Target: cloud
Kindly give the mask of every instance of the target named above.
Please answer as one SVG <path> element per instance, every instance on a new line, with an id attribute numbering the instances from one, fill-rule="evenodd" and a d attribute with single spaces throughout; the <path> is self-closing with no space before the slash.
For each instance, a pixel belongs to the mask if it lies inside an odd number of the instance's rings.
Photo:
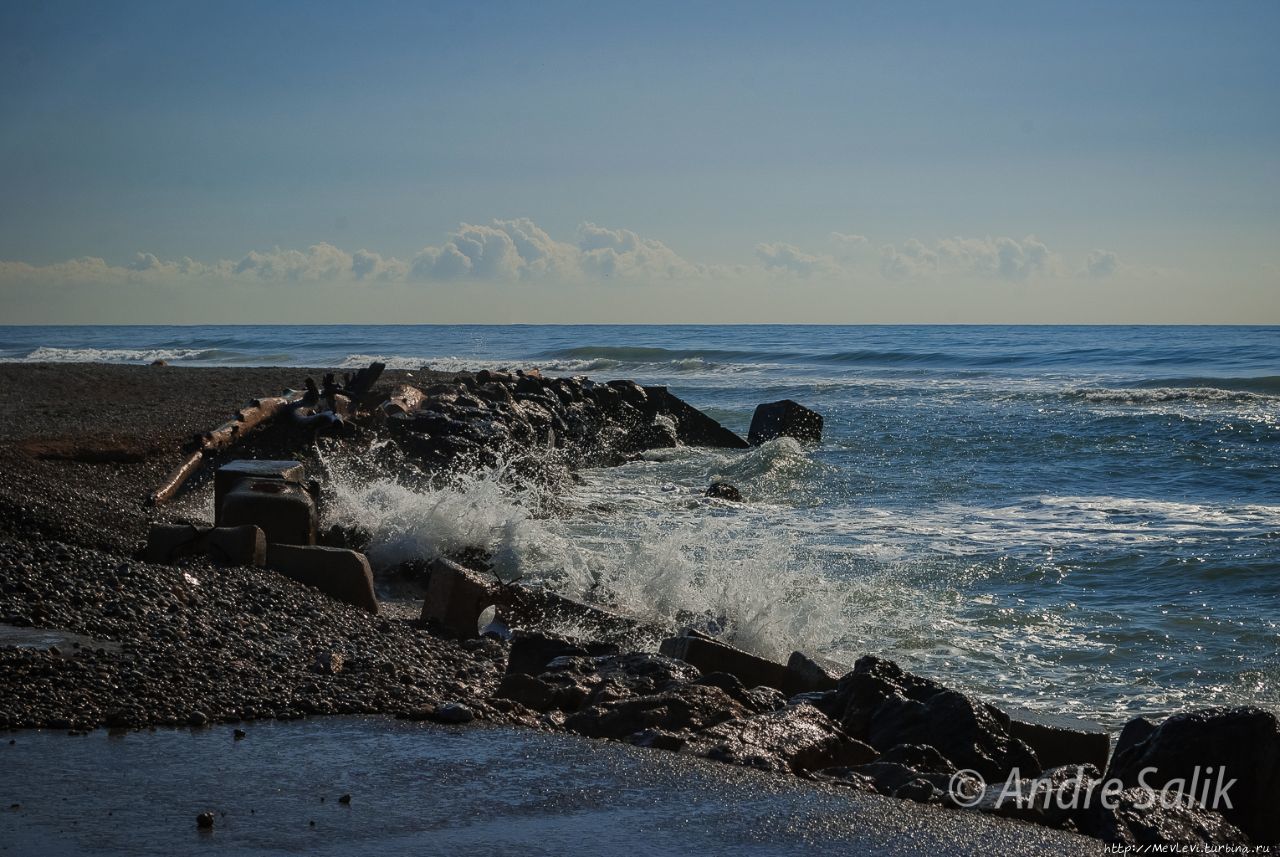
<path id="1" fill-rule="evenodd" d="M 881 272 L 889 279 L 908 279 L 931 274 L 943 274 L 1016 280 L 1024 280 L 1032 277 L 1056 275 L 1062 270 L 1057 256 L 1039 239 L 1030 235 L 1020 240 L 1008 237 L 964 238 L 959 237 L 943 239 L 930 248 L 917 239 L 908 239 L 900 248 L 891 244 L 881 247 Z"/>
<path id="2" fill-rule="evenodd" d="M 1085 273 L 1089 276 L 1095 278 L 1104 278 L 1114 274 L 1120 264 L 1117 252 L 1095 249 L 1088 254 L 1085 265 Z"/>
<path id="3" fill-rule="evenodd" d="M 837 242 L 844 244 L 857 245 L 866 245 L 870 240 L 865 236 L 860 234 L 844 233 L 834 231 L 830 233 L 830 237 Z"/>
<path id="4" fill-rule="evenodd" d="M 782 243 L 764 243 L 756 246 L 756 257 L 765 268 L 774 271 L 784 271 L 807 277 L 812 275 L 837 272 L 838 267 L 830 257 L 809 254 L 790 244 Z"/>
<path id="5" fill-rule="evenodd" d="M 1107 277 L 1121 268 L 1115 252 L 1096 249 L 1070 268 L 1037 237 L 946 238 L 927 244 L 916 238 L 875 246 L 865 236 L 838 232 L 827 233 L 839 248 L 835 255 L 812 253 L 787 242 L 766 242 L 755 245 L 753 258 L 744 264 L 707 264 L 690 261 L 664 242 L 624 229 L 583 222 L 570 240 L 558 240 L 527 217 L 461 224 L 440 243 L 423 247 L 405 260 L 366 249 L 351 252 L 322 241 L 304 249 L 251 250 L 239 259 L 204 262 L 187 257 L 166 260 L 151 252 L 140 252 L 124 264 L 113 265 L 98 257 L 84 257 L 40 266 L 0 260 L 0 285 L 20 283 L 38 286 L 137 283 L 178 286 L 185 282 L 204 284 L 220 281 L 269 284 L 310 283 L 454 283 L 458 282 L 580 284 L 614 281 L 645 283 L 718 279 L 760 283 L 783 277 L 875 282 L 877 261 L 880 278 L 894 282 L 933 277 L 982 278 L 1014 282 L 1047 277 Z"/>

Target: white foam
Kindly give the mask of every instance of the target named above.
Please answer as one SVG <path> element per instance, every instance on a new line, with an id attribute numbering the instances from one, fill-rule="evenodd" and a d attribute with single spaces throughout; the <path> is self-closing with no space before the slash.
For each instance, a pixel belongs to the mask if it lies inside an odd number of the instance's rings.
<path id="1" fill-rule="evenodd" d="M 210 353 L 207 349 L 133 349 L 89 348 L 60 348 L 43 346 L 35 349 L 24 357 L 16 358 L 11 362 L 56 362 L 79 363 L 149 363 L 159 359 L 168 362 L 200 359 Z"/>

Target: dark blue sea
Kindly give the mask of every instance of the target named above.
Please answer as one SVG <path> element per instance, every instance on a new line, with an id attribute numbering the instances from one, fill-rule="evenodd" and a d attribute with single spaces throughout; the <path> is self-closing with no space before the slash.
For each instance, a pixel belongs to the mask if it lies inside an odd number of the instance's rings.
<path id="1" fill-rule="evenodd" d="M 427 495 L 395 483 L 351 482 L 343 512 L 377 530 L 374 558 L 384 563 L 480 540 L 513 572 L 640 614 L 711 627 L 745 646 L 779 657 L 799 647 L 848 664 L 865 651 L 889 655 L 918 670 L 1024 709 L 1083 715 L 1114 726 L 1135 713 L 1162 713 L 1190 706 L 1248 702 L 1280 707 L 1280 327 L 687 326 L 239 326 L 231 327 L 0 327 L 0 360 L 147 362 L 160 357 L 175 365 L 359 366 L 375 358 L 406 369 L 540 366 L 545 372 L 661 383 L 742 433 L 756 403 L 792 397 L 826 416 L 826 438 L 815 450 L 784 439 L 745 453 L 684 449 L 655 453 L 631 465 L 586 473 L 550 518 L 505 488 L 500 474 L 482 473 Z M 737 483 L 748 501 L 740 506 L 700 496 L 713 477 Z"/>

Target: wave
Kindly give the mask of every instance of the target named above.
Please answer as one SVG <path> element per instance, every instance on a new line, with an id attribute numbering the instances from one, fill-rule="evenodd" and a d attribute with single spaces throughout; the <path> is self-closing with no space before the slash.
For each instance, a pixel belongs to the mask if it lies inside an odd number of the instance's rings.
<path id="1" fill-rule="evenodd" d="M 1232 377 L 1197 376 L 1169 378 L 1155 378 L 1137 382 L 1135 386 L 1142 388 L 1170 389 L 1175 388 L 1204 389 L 1238 392 L 1248 392 L 1271 396 L 1280 396 L 1280 374 L 1270 376 Z"/>
<path id="2" fill-rule="evenodd" d="M 159 359 L 168 362 L 187 361 L 215 361 L 227 358 L 227 352 L 217 349 L 169 348 L 137 349 L 107 348 L 63 348 L 40 346 L 22 356 L 10 358 L 9 362 L 99 363 L 149 363 Z"/>
<path id="3" fill-rule="evenodd" d="M 1248 403 L 1268 401 L 1275 397 L 1251 393 L 1212 388 L 1172 388 L 1128 389 L 1087 388 L 1072 391 L 1069 396 L 1091 403 L 1141 405 L 1188 402 L 1193 403 Z"/>

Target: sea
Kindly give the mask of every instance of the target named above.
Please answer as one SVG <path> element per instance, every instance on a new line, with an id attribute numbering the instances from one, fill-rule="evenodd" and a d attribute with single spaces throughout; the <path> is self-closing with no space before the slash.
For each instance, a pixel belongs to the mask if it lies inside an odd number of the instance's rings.
<path id="1" fill-rule="evenodd" d="M 1261 326 L 306 326 L 0 327 L 0 359 L 8 361 L 167 363 L 182 366 L 358 367 L 377 359 L 406 370 L 540 367 L 544 373 L 659 383 L 743 435 L 758 403 L 790 398 L 824 415 L 825 437 L 816 447 L 781 439 L 747 451 L 684 448 L 656 451 L 624 466 L 586 471 L 562 487 L 553 512 L 510 486 L 502 465 L 426 489 L 395 479 L 358 479 L 332 463 L 343 496 L 334 513 L 375 533 L 370 555 L 379 566 L 477 544 L 491 549 L 503 572 L 640 616 L 705 628 L 745 648 L 781 659 L 797 648 L 846 667 L 870 652 L 1017 710 L 1075 716 L 1116 728 L 1130 718 L 1221 704 L 1258 704 L 1280 710 L 1280 328 Z M 714 479 L 736 484 L 745 502 L 708 499 L 703 492 Z"/>

